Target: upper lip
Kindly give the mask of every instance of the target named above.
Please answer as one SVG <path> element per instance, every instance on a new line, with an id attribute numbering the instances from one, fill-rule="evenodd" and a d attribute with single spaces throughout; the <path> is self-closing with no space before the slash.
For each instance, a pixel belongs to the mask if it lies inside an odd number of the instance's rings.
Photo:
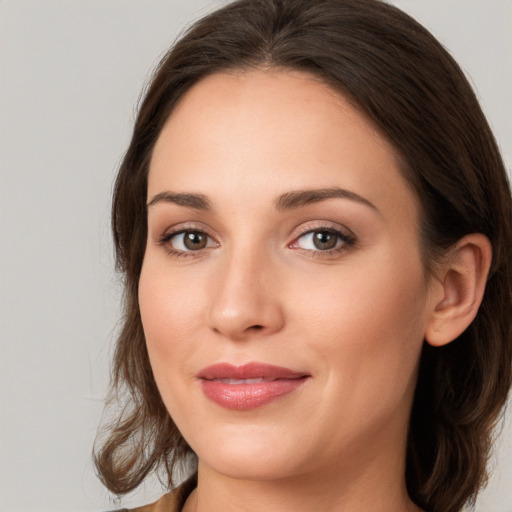
<path id="1" fill-rule="evenodd" d="M 298 379 L 308 376 L 307 373 L 265 363 L 253 362 L 237 366 L 229 363 L 219 363 L 204 368 L 197 374 L 197 378 L 206 380 L 229 379 L 266 379 L 270 380 L 285 379 Z"/>

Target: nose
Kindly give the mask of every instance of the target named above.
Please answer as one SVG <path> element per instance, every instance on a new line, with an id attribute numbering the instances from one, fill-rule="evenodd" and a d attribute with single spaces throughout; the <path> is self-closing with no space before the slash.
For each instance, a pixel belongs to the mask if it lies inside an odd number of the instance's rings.
<path id="1" fill-rule="evenodd" d="M 256 337 L 268 336 L 281 330 L 285 322 L 284 312 L 279 291 L 279 278 L 268 257 L 262 254 L 257 254 L 246 251 L 225 259 L 216 278 L 216 283 L 211 298 L 210 323 L 211 327 L 215 332 L 233 340 L 241 341 Z"/>

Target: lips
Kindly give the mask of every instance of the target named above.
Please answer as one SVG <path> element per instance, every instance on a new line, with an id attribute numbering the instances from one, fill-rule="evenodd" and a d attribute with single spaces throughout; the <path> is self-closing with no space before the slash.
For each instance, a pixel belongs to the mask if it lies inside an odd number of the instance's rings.
<path id="1" fill-rule="evenodd" d="M 205 396 L 216 404 L 228 409 L 245 410 L 253 409 L 267 404 L 295 391 L 304 384 L 310 375 L 282 367 L 260 363 L 251 363 L 240 366 L 236 366 L 226 363 L 221 363 L 204 368 L 197 376 Z"/>

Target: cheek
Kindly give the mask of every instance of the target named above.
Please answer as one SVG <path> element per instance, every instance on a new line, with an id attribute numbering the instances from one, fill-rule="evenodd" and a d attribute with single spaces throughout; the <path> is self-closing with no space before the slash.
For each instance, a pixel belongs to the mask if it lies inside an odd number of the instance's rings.
<path id="1" fill-rule="evenodd" d="M 173 334 L 182 335 L 193 330 L 199 318 L 202 318 L 205 307 L 205 288 L 207 288 L 207 277 L 204 271 L 186 264 L 179 266 L 169 261 L 169 256 L 162 250 L 147 248 L 139 281 L 139 303 L 144 329 L 149 341 L 158 339 L 164 336 L 168 341 Z"/>
<path id="2" fill-rule="evenodd" d="M 175 423 L 182 426 L 195 421 L 196 411 L 187 389 L 194 376 L 187 363 L 197 350 L 192 340 L 198 337 L 194 334 L 197 329 L 199 319 L 203 316 L 203 309 L 197 289 L 188 280 L 169 275 L 166 265 L 149 255 L 144 262 L 139 283 L 139 301 L 142 323 L 153 376 L 167 410 Z"/>
<path id="3" fill-rule="evenodd" d="M 323 303 L 325 307 L 315 312 L 311 311 L 311 300 L 308 310 L 304 307 L 304 318 L 309 318 L 310 323 L 304 327 L 310 331 L 310 335 L 306 337 L 319 354 L 327 361 L 341 361 L 345 367 L 340 374 L 349 372 L 353 376 L 365 366 L 364 379 L 392 377 L 398 370 L 407 371 L 414 365 L 423 341 L 422 308 L 414 294 L 406 294 L 388 293 L 387 288 L 378 296 L 359 293 L 334 297 L 327 303 L 317 300 L 315 309 Z"/>
<path id="4" fill-rule="evenodd" d="M 314 275 L 314 280 L 298 283 L 291 293 L 290 304 L 296 303 L 301 316 L 308 319 L 319 334 L 323 332 L 331 331 L 329 338 L 334 339 L 344 334 L 340 342 L 359 346 L 363 343 L 378 346 L 378 340 L 368 335 L 372 332 L 381 332 L 383 336 L 403 333 L 394 341 L 407 343 L 409 339 L 406 333 L 412 334 L 422 329 L 423 319 L 427 303 L 427 289 L 421 264 L 416 252 L 409 250 L 409 255 L 399 258 L 390 250 L 381 253 L 373 252 L 367 256 L 355 258 L 345 266 Z"/>
<path id="5" fill-rule="evenodd" d="M 306 333 L 305 338 L 322 362 L 327 380 L 335 400 L 347 405 L 338 414 L 349 415 L 353 418 L 360 418 L 370 410 L 376 415 L 386 414 L 400 406 L 407 408 L 415 385 L 417 364 L 422 347 L 425 321 L 426 290 L 422 275 L 421 267 L 414 265 L 408 267 L 389 264 L 364 268 L 360 271 L 354 267 L 342 278 L 318 283 L 317 293 L 300 302 L 300 310 L 296 311 L 297 318 L 303 317 L 302 325 Z"/>
<path id="6" fill-rule="evenodd" d="M 152 368 L 159 388 L 166 389 L 161 385 L 163 379 L 167 380 L 176 375 L 175 369 L 182 369 L 183 361 L 187 360 L 196 348 L 191 341 L 198 336 L 194 334 L 205 316 L 204 294 L 204 290 L 198 290 L 197 283 L 184 276 L 174 275 L 169 273 L 159 259 L 149 255 L 144 262 L 139 283 L 139 303 L 143 328 Z"/>

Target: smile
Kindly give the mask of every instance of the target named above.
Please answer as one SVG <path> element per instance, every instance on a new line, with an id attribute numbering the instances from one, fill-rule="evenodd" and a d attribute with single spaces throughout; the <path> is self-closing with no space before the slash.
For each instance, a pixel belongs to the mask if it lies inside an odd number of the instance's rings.
<path id="1" fill-rule="evenodd" d="M 218 379 L 219 381 L 224 383 L 233 385 L 248 384 L 253 384 L 268 381 L 262 378 L 253 378 L 251 379 Z M 274 380 L 276 379 L 271 379 Z"/>
<path id="2" fill-rule="evenodd" d="M 204 368 L 197 376 L 204 394 L 209 399 L 218 405 L 227 409 L 244 410 L 253 409 L 265 405 L 298 389 L 309 379 L 310 375 L 285 368 L 261 363 L 251 363 L 241 366 L 236 366 L 226 363 L 221 363 Z"/>

